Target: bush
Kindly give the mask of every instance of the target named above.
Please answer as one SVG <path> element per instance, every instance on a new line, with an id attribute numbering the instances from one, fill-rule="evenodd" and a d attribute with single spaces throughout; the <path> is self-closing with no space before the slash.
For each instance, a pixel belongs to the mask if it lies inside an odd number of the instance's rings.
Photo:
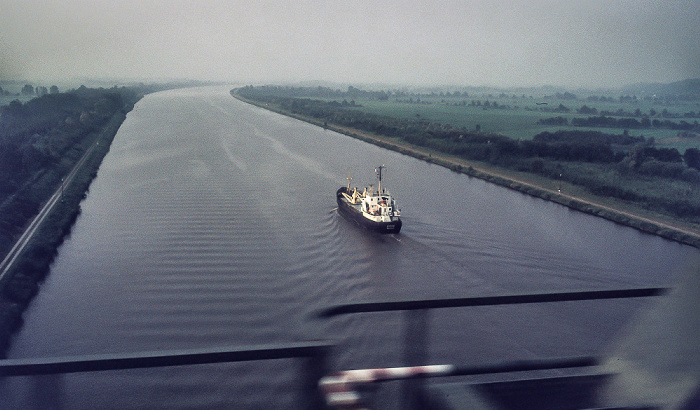
<path id="1" fill-rule="evenodd" d="M 531 162 L 530 167 L 530 171 L 536 173 L 541 174 L 544 169 L 545 164 L 543 160 L 539 158 L 536 158 Z"/>
<path id="2" fill-rule="evenodd" d="M 696 169 L 691 168 L 687 168 L 680 174 L 679 178 L 685 181 L 693 183 L 700 183 L 700 172 Z"/>
<path id="3" fill-rule="evenodd" d="M 7 348 L 10 336 L 22 323 L 22 308 L 16 303 L 12 303 L 4 301 L 0 303 L 0 352 L 4 352 Z M 0 358 L 5 358 L 5 354 L 0 354 Z"/>
<path id="4" fill-rule="evenodd" d="M 612 197 L 627 200 L 636 200 L 640 198 L 634 193 L 619 186 L 609 185 L 599 185 L 591 188 L 591 192 L 597 195 L 604 196 Z"/>
<path id="5" fill-rule="evenodd" d="M 658 176 L 668 178 L 679 178 L 682 173 L 687 169 L 682 163 L 672 163 L 659 161 L 655 159 L 648 159 L 641 164 L 637 169 L 640 174 L 652 176 Z"/>
<path id="6" fill-rule="evenodd" d="M 25 305 L 38 291 L 38 284 L 32 278 L 19 274 L 15 274 L 8 282 L 4 289 L 4 296 L 10 300 L 15 302 L 21 305 Z"/>

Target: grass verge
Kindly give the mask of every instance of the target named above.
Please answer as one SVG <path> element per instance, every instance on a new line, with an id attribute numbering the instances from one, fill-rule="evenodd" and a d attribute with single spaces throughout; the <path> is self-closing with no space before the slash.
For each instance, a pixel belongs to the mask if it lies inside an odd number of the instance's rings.
<path id="1" fill-rule="evenodd" d="M 372 144 L 442 166 L 457 172 L 466 174 L 511 189 L 530 195 L 561 204 L 575 210 L 604 218 L 608 220 L 674 241 L 700 248 L 700 226 L 676 220 L 621 200 L 596 196 L 574 185 L 537 175 L 500 168 L 493 165 L 477 161 L 469 161 L 436 151 L 413 145 L 401 140 L 324 122 L 313 118 L 292 113 L 274 106 L 248 99 L 232 91 L 232 96 L 244 102 L 356 138 Z"/>
<path id="2" fill-rule="evenodd" d="M 22 314 L 38 291 L 40 283 L 44 280 L 57 253 L 58 248 L 70 232 L 72 226 L 80 213 L 80 202 L 86 197 L 90 184 L 97 174 L 98 169 L 126 115 L 124 111 L 118 111 L 96 137 L 96 144 L 72 180 L 64 188 L 62 198 L 53 208 L 31 240 L 0 283 L 0 356 L 5 357 L 12 335 L 22 325 Z"/>

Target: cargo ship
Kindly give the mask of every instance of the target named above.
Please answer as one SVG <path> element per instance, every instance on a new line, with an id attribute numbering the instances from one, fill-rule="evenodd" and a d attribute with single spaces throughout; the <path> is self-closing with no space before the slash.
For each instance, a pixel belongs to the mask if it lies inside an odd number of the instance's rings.
<path id="1" fill-rule="evenodd" d="M 356 187 L 352 188 L 350 185 L 351 178 L 348 178 L 348 186 L 339 188 L 336 193 L 338 208 L 340 212 L 367 229 L 373 231 L 383 234 L 399 233 L 402 226 L 402 222 L 400 218 L 400 212 L 397 208 L 394 199 L 389 192 L 382 188 L 382 171 L 385 166 L 380 166 L 375 169 L 379 181 L 377 190 L 375 191 L 372 185 L 366 187 L 361 191 Z"/>

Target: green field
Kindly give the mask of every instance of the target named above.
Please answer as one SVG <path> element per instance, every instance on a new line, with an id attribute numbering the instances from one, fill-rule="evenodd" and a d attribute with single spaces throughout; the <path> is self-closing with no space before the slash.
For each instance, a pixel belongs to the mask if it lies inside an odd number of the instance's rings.
<path id="1" fill-rule="evenodd" d="M 2 106 L 9 105 L 12 101 L 17 100 L 23 103 L 24 103 L 36 97 L 37 96 L 17 95 L 4 95 L 0 96 L 0 106 Z"/>
<path id="2" fill-rule="evenodd" d="M 559 130 L 590 130 L 621 135 L 625 130 L 621 128 L 581 127 L 547 125 L 537 124 L 538 120 L 560 116 L 569 120 L 573 118 L 586 118 L 592 115 L 575 113 L 583 105 L 601 111 L 616 111 L 621 109 L 627 112 L 633 112 L 638 109 L 647 114 L 652 109 L 659 113 L 665 110 L 673 114 L 683 115 L 688 112 L 694 112 L 700 115 L 700 104 L 696 103 L 663 106 L 649 102 L 629 103 L 593 102 L 582 100 L 536 99 L 526 98 L 487 98 L 483 97 L 447 99 L 439 98 L 421 98 L 420 103 L 411 103 L 393 98 L 387 101 L 364 99 L 356 99 L 355 102 L 362 106 L 354 109 L 386 116 L 410 119 L 424 119 L 430 121 L 473 130 L 479 125 L 481 132 L 502 134 L 513 139 L 530 139 L 536 134 L 547 131 L 552 132 Z M 670 129 L 652 128 L 648 129 L 629 129 L 629 135 L 636 136 L 653 137 L 658 147 L 677 148 L 681 153 L 690 147 L 700 148 L 700 137 L 678 137 L 678 131 Z M 482 106 L 454 105 L 465 100 L 468 104 L 473 100 L 495 102 L 500 106 L 507 106 L 507 108 L 487 108 Z M 557 108 L 561 104 L 570 109 L 570 113 L 548 112 L 543 110 Z M 699 120 L 698 116 L 690 118 L 671 118 L 672 121 L 684 120 L 691 123 Z"/>
<path id="3" fill-rule="evenodd" d="M 567 99 L 514 97 L 497 99 L 445 98 L 422 94 L 389 94 L 385 92 L 360 92 L 352 88 L 346 93 L 321 89 L 286 88 L 272 86 L 248 87 L 231 92 L 239 92 L 257 104 L 392 149 L 443 165 L 458 172 L 462 172 L 547 199 L 552 199 L 552 190 L 559 186 L 573 198 L 585 197 L 592 201 L 609 203 L 617 209 L 629 210 L 698 232 L 700 224 L 700 170 L 697 151 L 690 151 L 684 156 L 685 149 L 699 147 L 698 103 L 681 102 L 671 97 L 667 106 L 650 101 L 636 101 L 632 98 Z M 601 216 L 606 210 L 589 204 L 574 204 L 568 198 L 563 204 Z M 643 229 L 646 222 L 618 213 L 610 219 Z M 532 141 L 542 131 L 572 130 L 541 136 Z M 519 180 L 529 181 L 540 188 L 522 187 Z M 626 125 L 630 129 L 605 127 L 609 124 Z M 597 125 L 588 127 L 570 125 L 575 123 Z M 552 120 L 549 126 L 539 122 L 543 120 Z M 631 138 L 642 135 L 648 139 Z"/>

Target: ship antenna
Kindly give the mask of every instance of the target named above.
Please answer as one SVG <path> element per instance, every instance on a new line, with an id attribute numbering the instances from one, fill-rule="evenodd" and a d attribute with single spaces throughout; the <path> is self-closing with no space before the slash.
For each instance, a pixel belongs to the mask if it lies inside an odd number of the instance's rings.
<path id="1" fill-rule="evenodd" d="M 375 170 L 375 171 L 378 175 L 379 184 L 378 187 L 378 193 L 382 194 L 380 193 L 382 192 L 381 190 L 382 172 L 383 168 L 385 168 L 385 166 L 383 165 L 379 165 Z"/>

